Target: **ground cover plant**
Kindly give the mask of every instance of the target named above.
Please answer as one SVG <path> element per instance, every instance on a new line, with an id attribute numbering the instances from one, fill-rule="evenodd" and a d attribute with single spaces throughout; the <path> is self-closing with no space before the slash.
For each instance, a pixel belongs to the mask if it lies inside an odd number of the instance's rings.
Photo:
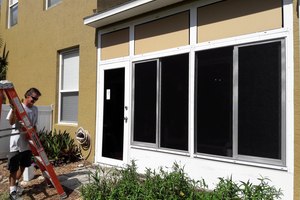
<path id="1" fill-rule="evenodd" d="M 95 171 L 90 173 L 90 180 L 89 184 L 83 185 L 80 189 L 81 195 L 84 200 L 113 200 L 117 199 L 122 200 L 197 200 L 271 200 L 279 199 L 283 196 L 281 190 L 269 185 L 270 180 L 262 177 L 259 178 L 259 184 L 254 184 L 249 181 L 245 182 L 235 183 L 231 177 L 227 178 L 220 178 L 214 190 L 209 190 L 207 185 L 203 179 L 196 181 L 188 177 L 183 168 L 176 163 L 174 163 L 171 170 L 162 167 L 158 170 L 146 169 L 145 174 L 137 174 L 137 166 L 133 160 L 131 164 L 122 169 L 97 167 Z"/>
<path id="2" fill-rule="evenodd" d="M 43 130 L 38 132 L 38 136 L 51 163 L 56 166 L 62 164 L 71 162 L 75 162 L 81 159 L 82 157 L 80 149 L 74 142 L 74 140 L 67 131 L 56 131 L 56 129 L 53 130 L 55 131 L 47 131 Z"/>

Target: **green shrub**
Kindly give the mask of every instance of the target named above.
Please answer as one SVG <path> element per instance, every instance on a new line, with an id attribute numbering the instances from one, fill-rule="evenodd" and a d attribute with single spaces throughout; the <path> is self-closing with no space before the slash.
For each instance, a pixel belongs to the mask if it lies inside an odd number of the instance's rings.
<path id="1" fill-rule="evenodd" d="M 59 129 L 58 133 L 55 129 L 52 133 L 52 131 L 47 131 L 43 130 L 38 132 L 38 135 L 46 153 L 47 154 L 50 161 L 55 165 L 59 165 L 63 163 L 65 163 L 77 161 L 81 158 L 81 154 L 80 149 L 74 142 L 74 139 L 71 138 L 69 133 L 66 131 L 61 132 Z"/>
<path id="2" fill-rule="evenodd" d="M 248 200 L 266 200 L 281 199 L 279 198 L 283 195 L 281 189 L 277 190 L 274 186 L 270 186 L 268 182 L 266 181 L 271 181 L 267 178 L 262 177 L 257 179 L 261 182 L 257 185 L 254 185 L 248 181 L 246 182 L 241 182 L 241 187 L 240 185 L 241 191 L 241 195 L 243 199 Z"/>
<path id="3" fill-rule="evenodd" d="M 200 194 L 198 190 L 201 188 L 207 188 L 206 184 L 205 184 L 204 180 L 200 181 L 195 181 L 189 178 L 185 172 L 184 173 L 184 168 L 180 167 L 178 163 L 174 163 L 172 167 L 170 172 L 160 167 L 158 174 L 155 170 L 148 169 L 146 170 L 145 181 L 143 182 L 144 194 L 145 194 L 144 199 L 179 199 L 177 200 L 186 199 L 199 199 L 201 192 Z"/>
<path id="4" fill-rule="evenodd" d="M 85 200 L 102 200 L 111 199 L 108 197 L 110 197 L 115 186 L 118 180 L 117 180 L 119 176 L 117 172 L 112 168 L 110 169 L 101 167 L 97 167 L 95 171 L 96 172 L 90 172 L 89 175 L 89 184 L 87 184 L 83 185 L 80 189 L 81 195 Z"/>
<path id="5" fill-rule="evenodd" d="M 112 168 L 108 170 L 99 166 L 95 172 L 91 172 L 89 176 L 90 180 L 89 184 L 83 185 L 80 189 L 81 195 L 84 200 L 139 200 L 222 200 L 272 200 L 279 199 L 282 195 L 281 190 L 269 185 L 265 178 L 260 178 L 260 184 L 254 185 L 249 182 L 242 182 L 238 184 L 233 181 L 232 177 L 225 179 L 220 177 L 218 183 L 213 191 L 209 191 L 207 186 L 204 180 L 196 181 L 188 177 L 183 168 L 176 163 L 175 162 L 170 170 L 161 167 L 158 171 L 149 169 L 142 175 L 137 173 L 137 166 L 133 160 L 130 165 L 128 165 L 123 169 L 116 169 Z"/>
<path id="6" fill-rule="evenodd" d="M 123 169 L 119 170 L 116 170 L 114 174 L 115 178 L 111 179 L 115 181 L 115 183 L 113 186 L 111 194 L 109 195 L 109 199 L 120 199 L 118 200 L 125 199 L 136 199 L 136 200 L 140 199 L 142 200 L 142 193 L 141 180 L 139 175 L 137 172 L 137 168 L 135 162 L 132 162 L 131 165 L 127 165 L 127 167 Z"/>
<path id="7" fill-rule="evenodd" d="M 238 185 L 234 182 L 232 181 L 232 177 L 226 179 L 222 178 L 219 178 L 219 182 L 216 187 L 214 191 L 212 196 L 216 199 L 229 200 L 236 200 L 240 199 L 239 194 L 240 189 Z"/>

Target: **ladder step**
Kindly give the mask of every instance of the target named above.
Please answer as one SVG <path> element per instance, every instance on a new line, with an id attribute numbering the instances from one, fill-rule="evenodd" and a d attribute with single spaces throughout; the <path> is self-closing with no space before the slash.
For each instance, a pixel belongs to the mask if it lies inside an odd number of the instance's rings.
<path id="1" fill-rule="evenodd" d="M 42 174 L 44 177 L 50 180 L 51 180 L 51 178 L 49 175 L 50 174 L 46 171 L 43 171 Z M 53 181 L 51 181 L 51 182 L 52 182 Z"/>
<path id="2" fill-rule="evenodd" d="M 42 160 L 40 156 L 34 156 L 37 161 L 41 164 L 43 164 Z"/>
<path id="3" fill-rule="evenodd" d="M 32 140 L 28 140 L 28 141 L 33 147 L 34 144 Z"/>

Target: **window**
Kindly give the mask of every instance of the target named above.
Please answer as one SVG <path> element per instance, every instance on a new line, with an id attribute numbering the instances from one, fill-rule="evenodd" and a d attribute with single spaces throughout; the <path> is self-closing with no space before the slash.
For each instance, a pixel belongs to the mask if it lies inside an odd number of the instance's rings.
<path id="1" fill-rule="evenodd" d="M 59 3 L 60 2 L 62 1 L 60 0 L 46 0 L 46 9 L 47 9 Z"/>
<path id="2" fill-rule="evenodd" d="M 188 92 L 189 58 L 188 54 L 183 54 L 154 60 L 137 63 L 134 64 L 134 128 L 133 143 L 147 145 L 154 147 L 188 151 Z"/>
<path id="3" fill-rule="evenodd" d="M 12 27 L 18 23 L 18 0 L 9 0 L 9 20 L 8 25 L 9 23 L 9 28 Z"/>
<path id="4" fill-rule="evenodd" d="M 231 157 L 249 160 L 253 159 L 269 163 L 282 163 L 284 150 L 282 146 L 284 139 L 284 123 L 282 115 L 284 106 L 284 81 L 281 77 L 284 72 L 284 40 L 277 40 L 260 43 L 220 48 L 201 51 L 196 53 L 196 109 L 195 113 L 196 117 L 195 129 L 196 137 L 196 152 L 200 153 Z"/>
<path id="5" fill-rule="evenodd" d="M 228 47 L 224 48 L 202 51 L 197 53 L 197 90 L 196 88 L 197 95 L 196 122 L 195 124 L 197 133 L 197 152 L 219 155 L 226 156 L 232 156 L 232 79 L 233 47 Z"/>
<path id="6" fill-rule="evenodd" d="M 60 53 L 61 62 L 60 71 L 60 93 L 59 97 L 60 99 L 60 103 L 59 122 L 66 123 L 77 123 L 78 119 L 78 106 L 79 84 L 79 49 L 75 50 Z"/>

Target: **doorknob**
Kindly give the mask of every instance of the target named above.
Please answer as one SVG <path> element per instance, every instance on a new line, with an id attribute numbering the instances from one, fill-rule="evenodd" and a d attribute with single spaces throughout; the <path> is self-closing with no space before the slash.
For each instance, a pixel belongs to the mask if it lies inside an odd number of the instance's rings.
<path id="1" fill-rule="evenodd" d="M 124 117 L 125 124 L 126 122 L 127 124 L 128 118 L 129 117 Z"/>

